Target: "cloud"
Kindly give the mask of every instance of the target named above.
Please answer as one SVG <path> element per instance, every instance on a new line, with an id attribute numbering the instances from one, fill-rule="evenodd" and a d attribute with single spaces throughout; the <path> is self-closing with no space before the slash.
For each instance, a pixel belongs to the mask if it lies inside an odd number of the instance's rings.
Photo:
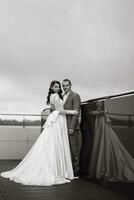
<path id="1" fill-rule="evenodd" d="M 2 85 L 0 91 L 2 95 L 2 100 L 3 111 L 7 112 L 20 111 L 37 112 L 41 110 L 44 105 L 45 100 L 51 80 L 56 79 L 61 81 L 65 78 L 70 78 L 73 83 L 73 89 L 79 92 L 83 101 L 92 98 L 123 91 L 132 90 L 134 86 L 133 78 L 134 70 L 133 66 L 134 62 L 134 32 L 133 19 L 134 15 L 133 10 L 134 2 L 131 0 L 126 1 L 122 0 L 115 1 L 105 0 L 100 1 L 96 0 L 82 0 L 84 1 L 76 0 L 45 0 L 26 0 L 22 1 L 12 0 L 13 1 L 5 0 L 0 2 L 0 37 L 1 41 L 0 50 L 0 74 Z"/>

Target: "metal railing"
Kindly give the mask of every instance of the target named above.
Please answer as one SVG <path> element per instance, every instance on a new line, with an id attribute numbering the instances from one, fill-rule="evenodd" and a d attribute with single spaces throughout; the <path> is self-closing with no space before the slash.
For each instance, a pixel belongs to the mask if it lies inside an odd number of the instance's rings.
<path id="1" fill-rule="evenodd" d="M 45 121 L 45 116 L 47 119 L 48 114 L 23 114 L 25 113 L 21 114 L 9 114 L 1 113 L 0 116 L 17 116 L 22 117 L 22 123 L 18 124 L 24 127 L 23 128 L 25 127 L 27 122 L 26 122 L 25 118 L 28 117 L 40 117 L 40 126 L 42 126 L 42 125 Z M 98 98 L 88 100 L 84 102 L 83 101 L 81 105 L 91 103 L 91 102 L 104 101 L 104 102 L 110 99 L 118 98 L 119 97 L 123 97 L 131 95 L 134 95 L 134 91 L 130 91 L 132 92 L 127 92 L 115 95 L 111 95 Z M 127 114 L 113 113 L 106 113 L 110 116 L 126 116 L 128 120 L 127 120 L 124 121 L 122 120 L 123 123 L 127 123 L 125 122 L 127 121 L 128 128 L 129 127 L 130 127 L 134 126 L 134 120 L 133 122 L 132 117 L 134 117 L 134 115 Z M 48 108 L 43 110 L 44 112 L 50 109 L 48 109 Z M 115 119 L 115 118 L 110 117 L 112 118 L 111 119 L 115 121 Z M 121 122 L 120 118 L 119 120 L 118 118 L 116 121 L 118 120 L 119 123 L 119 121 Z"/>
<path id="2" fill-rule="evenodd" d="M 108 113 L 110 112 L 107 113 L 109 117 L 111 120 L 111 124 L 114 126 L 125 126 L 129 128 L 130 128 L 134 127 L 134 119 L 131 118 L 134 118 L 134 114 L 127 114 L 113 113 Z M 117 117 L 124 117 L 127 119 L 117 118 Z M 115 117 L 111 117 L 114 116 L 115 116 Z"/>
<path id="3" fill-rule="evenodd" d="M 43 117 L 47 118 L 48 115 L 46 114 L 43 115 L 39 114 L 0 114 L 0 116 L 16 116 L 14 117 L 18 116 L 23 118 L 22 119 L 21 121 L 17 121 L 16 119 L 16 121 L 12 119 L 13 120 L 6 120 L 5 119 L 5 124 L 3 119 L 3 123 L 0 123 L 0 126 L 22 126 L 24 128 L 28 126 L 42 126 L 45 122 L 46 118 L 45 120 Z M 128 126 L 126 127 L 130 128 L 134 127 L 134 120 L 131 118 L 134 117 L 134 115 L 126 114 L 114 113 L 110 113 L 108 112 L 107 114 L 111 120 L 111 125 L 120 126 Z M 33 120 L 29 119 L 31 120 L 26 120 L 26 117 L 40 117 L 40 119 Z M 121 116 L 125 117 L 125 119 L 117 118 L 118 117 L 123 117 Z M 114 116 L 116 117 L 113 117 Z M 7 124 L 6 122 L 7 121 Z M 8 123 L 9 122 L 11 123 Z"/>
<path id="4" fill-rule="evenodd" d="M 125 114 L 117 113 L 113 113 L 107 112 L 107 114 L 111 120 L 111 125 L 122 126 L 128 126 L 126 127 L 130 128 L 134 127 L 134 119 L 132 119 L 134 116 L 134 114 L 130 114 L 124 113 Z M 108 100 L 109 100 L 122 97 L 126 97 L 129 96 L 134 95 L 134 91 L 128 91 L 130 92 L 126 92 L 114 95 L 105 96 L 97 98 L 92 99 L 82 102 L 82 105 L 86 104 L 95 103 L 98 101 L 102 101 L 104 102 L 104 106 L 105 104 Z M 122 117 L 126 117 L 126 119 L 124 120 L 120 118 Z M 104 107 L 103 109 L 105 109 L 105 106 Z M 118 115 L 118 119 L 117 117 Z M 116 117 L 113 117 L 114 116 Z"/>
<path id="5" fill-rule="evenodd" d="M 16 113 L 12 114 L 6 113 L 7 114 L 3 113 L 0 113 L 0 120 L 0 126 L 22 126 L 24 128 L 27 126 L 42 126 L 45 122 L 45 118 L 47 118 L 48 114 L 23 114 L 25 113 L 19 114 L 14 114 Z M 16 118 L 17 117 L 22 117 L 22 119 L 21 120 L 13 119 Z M 12 119 L 5 118 L 8 117 L 12 117 Z M 35 118 L 37 119 L 32 119 L 32 117 L 37 117 Z M 1 119 L 2 117 L 6 117 L 3 119 Z M 27 119 L 25 118 L 29 117 L 31 118 Z M 38 116 L 39 118 L 38 120 L 37 118 Z"/>
<path id="6" fill-rule="evenodd" d="M 110 95 L 97 98 L 92 99 L 82 102 L 82 104 L 88 103 L 91 102 L 100 101 L 98 100 L 104 101 L 110 99 L 118 98 L 119 97 L 123 97 L 127 96 L 134 95 L 134 91 L 129 91 L 131 92 L 126 92 L 114 95 Z"/>

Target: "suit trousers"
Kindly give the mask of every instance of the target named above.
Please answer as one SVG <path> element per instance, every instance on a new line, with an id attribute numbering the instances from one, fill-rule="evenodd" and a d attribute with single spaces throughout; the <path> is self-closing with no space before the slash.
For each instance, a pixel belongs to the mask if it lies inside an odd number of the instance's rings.
<path id="1" fill-rule="evenodd" d="M 81 140 L 81 131 L 79 129 L 75 129 L 73 133 L 74 134 L 69 134 L 69 139 L 71 154 L 72 162 L 74 173 L 79 173 L 79 162 L 80 156 Z"/>

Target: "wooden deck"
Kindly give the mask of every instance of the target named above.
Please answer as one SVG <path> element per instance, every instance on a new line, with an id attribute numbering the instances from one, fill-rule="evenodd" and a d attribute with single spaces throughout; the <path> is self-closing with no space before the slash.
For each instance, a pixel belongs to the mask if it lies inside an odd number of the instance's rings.
<path id="1" fill-rule="evenodd" d="M 130 199 L 117 192 L 112 191 L 112 190 L 94 183 L 88 180 L 80 178 L 81 179 L 73 180 L 71 183 L 67 184 L 48 187 L 25 186 L 11 181 L 2 177 L 0 177 L 0 200 L 89 200 L 126 200 Z M 13 168 L 17 165 L 19 161 L 0 161 L 0 172 L 8 170 Z"/>

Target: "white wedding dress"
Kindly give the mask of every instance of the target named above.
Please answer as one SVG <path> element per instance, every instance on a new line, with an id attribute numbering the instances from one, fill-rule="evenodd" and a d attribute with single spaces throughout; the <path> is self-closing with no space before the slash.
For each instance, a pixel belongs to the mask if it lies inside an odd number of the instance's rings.
<path id="1" fill-rule="evenodd" d="M 66 119 L 65 115 L 59 114 L 59 110 L 63 110 L 63 101 L 59 97 L 59 95 L 55 93 L 50 96 L 50 103 L 54 105 L 56 110 L 51 113 L 48 117 L 46 122 L 43 128 L 45 128 L 34 144 L 31 149 L 20 163 L 13 170 L 1 173 L 2 177 L 8 178 L 13 181 L 19 183 L 26 185 L 44 186 L 48 186 L 67 183 L 74 178 L 72 166 L 70 150 L 68 136 L 67 128 Z"/>

